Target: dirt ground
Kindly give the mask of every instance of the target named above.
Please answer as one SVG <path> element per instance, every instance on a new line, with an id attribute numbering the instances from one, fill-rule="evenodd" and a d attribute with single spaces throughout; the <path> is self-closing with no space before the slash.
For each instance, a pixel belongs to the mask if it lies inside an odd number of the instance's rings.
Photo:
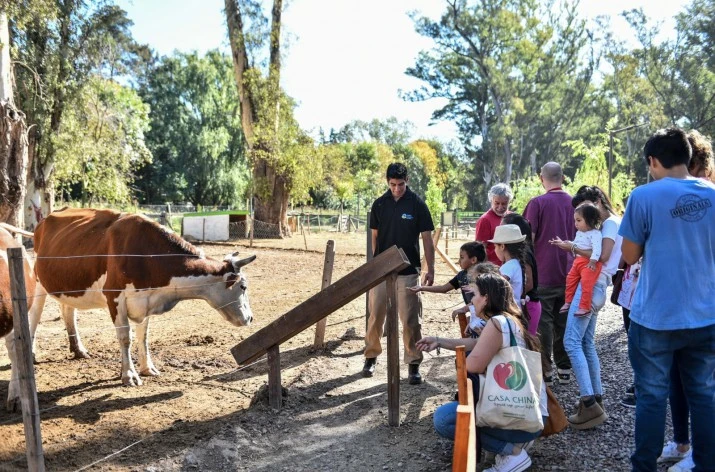
<path id="1" fill-rule="evenodd" d="M 255 322 L 249 327 L 233 328 L 203 301 L 185 301 L 166 314 L 150 320 L 150 343 L 154 361 L 162 376 L 144 379 L 143 387 L 123 387 L 119 377 L 120 357 L 118 344 L 107 311 L 95 310 L 80 313 L 78 325 L 92 359 L 72 360 L 57 303 L 49 300 L 38 332 L 36 376 L 47 470 L 161 471 L 166 470 L 286 471 L 317 470 L 449 470 L 451 462 L 451 443 L 438 438 L 432 427 L 432 413 L 437 406 L 451 399 L 455 388 L 453 354 L 426 355 L 422 369 L 426 382 L 418 387 L 406 384 L 407 368 L 401 365 L 401 427 L 387 426 L 386 356 L 380 357 L 374 378 L 361 377 L 363 339 L 365 328 L 365 299 L 363 295 L 329 317 L 324 350 L 311 349 L 314 331 L 310 328 L 281 346 L 284 408 L 277 412 L 266 405 L 267 364 L 264 359 L 238 371 L 229 349 L 320 289 L 325 242 L 330 236 L 337 240 L 333 282 L 364 263 L 364 236 L 312 235 L 305 240 L 313 251 L 305 251 L 301 234 L 279 244 L 293 249 L 267 248 L 279 242 L 257 242 L 252 249 L 239 245 L 242 255 L 256 253 L 257 260 L 245 268 Z M 621 408 L 604 427 L 588 433 L 569 432 L 536 443 L 533 470 L 625 470 L 632 437 L 632 412 Z M 26 470 L 22 416 L 1 410 L 0 417 L 0 470 Z M 460 294 L 428 295 L 424 297 L 424 333 L 455 337 L 458 330 L 448 314 L 462 302 Z M 611 307 L 599 324 L 599 342 L 607 346 L 602 353 L 620 365 L 624 364 L 625 340 L 616 310 Z M 614 442 L 615 448 L 593 465 L 574 454 L 568 442 L 585 440 Z M 604 373 L 604 384 L 613 390 L 605 405 L 617 411 L 617 397 L 630 381 L 622 366 L 613 373 Z M 5 348 L 0 351 L 0 398 L 5 402 L 10 372 Z M 235 250 L 237 245 L 205 245 L 207 256 L 220 257 Z M 441 260 L 437 265 L 437 283 L 446 283 L 453 276 Z M 576 399 L 575 386 L 561 386 L 562 402 Z"/>

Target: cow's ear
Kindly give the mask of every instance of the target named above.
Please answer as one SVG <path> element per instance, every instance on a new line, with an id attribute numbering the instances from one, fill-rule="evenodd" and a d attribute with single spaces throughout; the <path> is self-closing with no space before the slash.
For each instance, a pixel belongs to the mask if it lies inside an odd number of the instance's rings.
<path id="1" fill-rule="evenodd" d="M 240 280 L 240 275 L 236 273 L 230 273 L 232 272 L 224 274 L 224 279 L 226 284 L 226 288 L 231 290 L 238 280 Z"/>
<path id="2" fill-rule="evenodd" d="M 252 262 L 256 259 L 256 255 L 254 255 L 243 259 L 233 258 L 231 260 L 233 267 L 236 272 L 239 272 L 242 267 Z"/>

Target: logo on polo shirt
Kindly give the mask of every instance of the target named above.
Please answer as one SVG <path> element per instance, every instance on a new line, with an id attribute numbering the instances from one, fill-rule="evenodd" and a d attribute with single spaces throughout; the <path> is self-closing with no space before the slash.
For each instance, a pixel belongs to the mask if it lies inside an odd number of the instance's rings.
<path id="1" fill-rule="evenodd" d="M 407 220 L 413 220 L 414 218 L 411 214 L 405 213 L 402 214 L 402 219 Z"/>
<path id="2" fill-rule="evenodd" d="M 693 194 L 687 194 L 682 196 L 677 200 L 675 208 L 671 209 L 670 212 L 672 218 L 680 218 L 688 222 L 696 222 L 701 220 L 707 212 L 708 208 L 712 207 L 712 202 L 708 199 L 703 199 Z"/>

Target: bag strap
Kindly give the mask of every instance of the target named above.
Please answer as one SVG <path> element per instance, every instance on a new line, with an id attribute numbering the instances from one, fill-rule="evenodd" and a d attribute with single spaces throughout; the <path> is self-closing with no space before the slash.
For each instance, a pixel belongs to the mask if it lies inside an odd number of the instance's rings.
<path id="1" fill-rule="evenodd" d="M 505 319 L 509 330 L 510 338 L 510 346 L 512 347 L 517 346 L 517 342 L 512 330 L 511 325 L 509 318 L 505 316 Z"/>

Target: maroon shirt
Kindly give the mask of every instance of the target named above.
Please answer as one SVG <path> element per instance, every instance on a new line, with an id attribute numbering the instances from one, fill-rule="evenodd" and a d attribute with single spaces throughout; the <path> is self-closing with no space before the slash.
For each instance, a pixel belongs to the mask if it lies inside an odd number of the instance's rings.
<path id="1" fill-rule="evenodd" d="M 573 240 L 576 232 L 574 224 L 574 209 L 571 203 L 571 196 L 567 193 L 560 189 L 554 189 L 542 195 L 531 199 L 524 210 L 524 217 L 530 222 L 534 236 L 534 249 L 539 275 L 539 285 L 548 287 L 565 286 L 566 276 L 574 258 L 570 253 L 550 244 L 549 240 L 559 237 L 563 240 Z"/>
<path id="2" fill-rule="evenodd" d="M 496 256 L 494 244 L 486 241 L 493 239 L 496 227 L 500 225 L 503 217 L 498 216 L 491 208 L 481 216 L 476 222 L 475 235 L 475 240 L 485 244 L 488 261 L 500 266 L 504 263 Z M 505 214 L 511 213 L 508 210 Z"/>

